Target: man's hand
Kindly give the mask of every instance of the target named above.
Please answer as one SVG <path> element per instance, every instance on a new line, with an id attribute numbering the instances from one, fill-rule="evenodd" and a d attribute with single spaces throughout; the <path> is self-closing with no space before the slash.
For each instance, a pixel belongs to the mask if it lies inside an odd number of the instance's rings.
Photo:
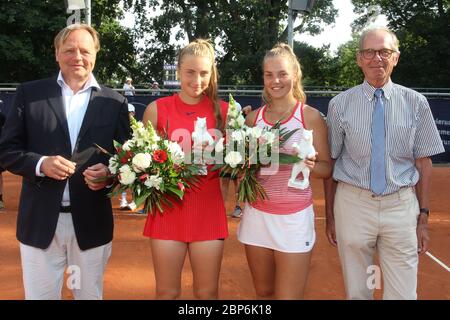
<path id="1" fill-rule="evenodd" d="M 47 157 L 42 161 L 40 171 L 45 174 L 46 177 L 52 178 L 56 180 L 63 180 L 69 178 L 75 171 L 76 163 L 70 161 L 58 155 L 59 156 L 51 156 Z"/>
<path id="2" fill-rule="evenodd" d="M 337 246 L 336 234 L 335 229 L 335 223 L 334 218 L 328 218 L 327 216 L 326 223 L 326 235 L 331 245 L 335 247 Z"/>
<path id="3" fill-rule="evenodd" d="M 429 238 L 428 231 L 428 216 L 425 214 L 420 214 L 418 220 L 416 232 L 417 233 L 418 245 L 418 252 L 420 255 L 425 253 L 428 249 Z"/>
<path id="4" fill-rule="evenodd" d="M 331 177 L 324 180 L 325 202 L 326 226 L 326 235 L 328 240 L 332 246 L 336 247 L 337 246 L 335 222 L 334 209 L 335 192 L 336 194 L 337 182 Z M 335 160 L 331 160 L 331 168 L 335 167 L 334 166 Z"/>
<path id="5" fill-rule="evenodd" d="M 86 183 L 91 190 L 96 191 L 97 191 L 104 188 L 104 187 L 108 185 L 108 180 L 95 182 L 95 180 L 101 179 L 102 178 L 107 177 L 111 174 L 110 173 L 107 166 L 101 163 L 99 163 L 94 165 L 87 168 L 83 173 L 85 180 Z"/>

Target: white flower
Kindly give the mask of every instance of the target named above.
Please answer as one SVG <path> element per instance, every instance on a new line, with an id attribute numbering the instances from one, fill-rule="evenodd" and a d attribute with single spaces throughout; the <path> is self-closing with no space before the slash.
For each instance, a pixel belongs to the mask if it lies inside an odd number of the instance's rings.
<path id="1" fill-rule="evenodd" d="M 140 122 L 138 122 L 136 126 L 133 130 L 133 139 L 136 139 L 141 137 L 145 135 L 145 129 L 142 123 Z"/>
<path id="2" fill-rule="evenodd" d="M 122 145 L 122 149 L 125 151 L 129 151 L 133 145 L 133 140 L 128 140 Z"/>
<path id="3" fill-rule="evenodd" d="M 262 129 L 259 127 L 253 127 L 248 129 L 247 134 L 253 138 L 254 138 L 258 139 L 261 135 L 262 133 Z"/>
<path id="4" fill-rule="evenodd" d="M 238 112 L 236 108 L 232 108 L 230 107 L 228 111 L 228 118 L 236 118 L 238 116 Z"/>
<path id="5" fill-rule="evenodd" d="M 116 157 L 112 157 L 109 159 L 109 163 L 108 167 L 109 171 L 113 174 L 115 174 L 117 173 L 118 163 L 118 159 L 117 161 Z"/>
<path id="6" fill-rule="evenodd" d="M 160 140 L 160 137 L 155 134 L 153 128 L 145 127 L 144 126 L 142 122 L 137 122 L 135 126 L 133 128 L 133 140 L 134 142 L 137 147 L 144 147 L 149 144 L 151 145 L 156 143 L 156 142 Z"/>
<path id="7" fill-rule="evenodd" d="M 130 166 L 126 165 L 124 165 L 118 170 L 120 171 L 119 180 L 122 185 L 128 185 L 132 184 L 135 180 L 136 178 L 136 174 L 131 170 Z"/>
<path id="8" fill-rule="evenodd" d="M 144 147 L 145 145 L 145 143 L 146 139 L 142 138 L 135 138 L 135 142 L 137 147 Z"/>
<path id="9" fill-rule="evenodd" d="M 236 120 L 237 123 L 239 127 L 242 127 L 243 126 L 245 122 L 245 118 L 241 115 L 239 115 Z"/>
<path id="10" fill-rule="evenodd" d="M 148 177 L 144 183 L 144 185 L 150 188 L 154 187 L 155 189 L 160 190 L 160 185 L 162 182 L 162 178 L 157 175 L 152 175 Z"/>
<path id="11" fill-rule="evenodd" d="M 243 141 L 245 135 L 243 134 L 245 133 L 240 130 L 233 130 L 232 134 L 231 135 L 232 140 L 235 141 L 239 142 Z"/>
<path id="12" fill-rule="evenodd" d="M 132 172 L 131 167 L 128 165 L 126 164 L 124 165 L 119 168 L 119 172 L 121 173 L 128 172 Z"/>
<path id="13" fill-rule="evenodd" d="M 223 152 L 224 148 L 224 138 L 220 138 L 216 144 L 215 147 L 215 152 L 218 153 Z"/>
<path id="14" fill-rule="evenodd" d="M 181 147 L 178 143 L 174 142 L 169 142 L 167 147 L 172 157 L 172 161 L 176 164 L 180 164 L 183 162 L 184 158 L 184 153 Z"/>
<path id="15" fill-rule="evenodd" d="M 275 134 L 269 131 L 268 131 L 263 134 L 263 136 L 264 140 L 268 143 L 266 144 L 272 144 L 274 142 L 275 138 Z"/>
<path id="16" fill-rule="evenodd" d="M 132 160 L 133 168 L 138 172 L 139 172 L 143 171 L 149 167 L 152 161 L 152 158 L 150 154 L 148 153 L 139 153 L 135 155 Z"/>
<path id="17" fill-rule="evenodd" d="M 234 127 L 236 123 L 236 120 L 235 119 L 231 119 L 230 121 L 229 119 L 228 126 L 230 127 Z"/>
<path id="18" fill-rule="evenodd" d="M 227 154 L 224 160 L 225 160 L 225 163 L 229 165 L 233 168 L 235 168 L 243 159 L 240 153 L 235 151 L 232 151 Z"/>

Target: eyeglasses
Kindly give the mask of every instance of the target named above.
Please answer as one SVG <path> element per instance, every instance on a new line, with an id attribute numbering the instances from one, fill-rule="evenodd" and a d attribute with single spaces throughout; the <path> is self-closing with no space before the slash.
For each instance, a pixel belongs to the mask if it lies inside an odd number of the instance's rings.
<path id="1" fill-rule="evenodd" d="M 366 59 L 373 59 L 377 53 L 378 53 L 381 58 L 384 59 L 389 59 L 395 51 L 396 53 L 397 51 L 389 49 L 382 49 L 378 50 L 370 49 L 366 49 L 364 50 L 359 50 L 359 53 Z"/>

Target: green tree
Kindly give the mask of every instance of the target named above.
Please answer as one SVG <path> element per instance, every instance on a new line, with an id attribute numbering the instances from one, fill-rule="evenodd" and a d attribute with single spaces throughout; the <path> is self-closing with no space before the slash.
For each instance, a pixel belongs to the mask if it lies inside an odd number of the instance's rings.
<path id="1" fill-rule="evenodd" d="M 48 76 L 55 73 L 56 67 L 53 44 L 53 38 L 65 23 L 66 19 L 64 4 L 58 4 L 54 1 L 19 1 L 8 0 L 2 2 L 0 6 L 0 25 L 2 26 L 0 34 L 0 61 L 2 61 L 2 68 L 0 68 L 0 82 L 19 82 L 38 78 Z"/>
<path id="2" fill-rule="evenodd" d="M 358 47 L 358 37 L 354 33 L 353 39 L 338 47 L 337 53 L 334 57 L 330 53 L 329 46 L 324 46 L 321 48 L 315 48 L 304 43 L 296 43 L 295 48 L 295 52 L 301 62 L 303 75 L 303 84 L 308 87 L 315 86 L 323 86 L 332 87 L 339 89 L 351 87 L 361 83 L 363 80 L 363 75 L 356 62 L 356 54 Z"/>
<path id="3" fill-rule="evenodd" d="M 0 5 L 0 24 L 2 28 L 0 32 L 0 61 L 2 61 L 2 68 L 0 68 L 0 82 L 21 82 L 54 75 L 58 69 L 54 54 L 53 40 L 56 34 L 66 25 L 66 21 L 69 15 L 66 11 L 64 1 L 3 0 Z M 112 83 L 123 80 L 125 76 L 138 69 L 134 51 L 134 40 L 130 31 L 120 26 L 116 21 L 122 14 L 119 4 L 120 0 L 93 0 L 92 5 L 92 25 L 99 31 L 102 48 L 97 59 L 95 72 L 99 81 L 103 83 Z"/>
<path id="4" fill-rule="evenodd" d="M 221 0 L 211 1 L 189 0 L 176 0 L 154 1 L 128 0 L 125 5 L 134 11 L 137 18 L 136 33 L 145 39 L 146 45 L 140 56 L 142 63 L 148 67 L 149 71 L 162 77 L 162 71 L 164 62 L 173 64 L 178 47 L 169 43 L 172 30 L 178 30 L 173 36 L 178 40 L 190 41 L 199 37 L 212 39 L 217 44 L 218 52 L 218 64 L 221 77 L 221 83 L 238 84 L 262 84 L 261 62 L 266 50 L 270 49 L 276 42 L 287 40 L 286 22 L 287 16 L 287 1 L 283 0 Z M 331 0 L 318 0 L 314 9 L 296 29 L 296 33 L 307 32 L 311 34 L 318 34 L 322 29 L 322 23 L 328 24 L 333 22 L 337 12 L 333 5 Z M 160 10 L 160 14 L 149 15 L 148 10 Z"/>
<path id="5" fill-rule="evenodd" d="M 131 76 L 136 83 L 143 78 L 140 72 L 140 68 L 136 58 L 136 50 L 134 47 L 134 41 L 131 33 L 125 28 L 119 25 L 117 21 L 110 18 L 99 23 L 97 29 L 100 35 L 101 49 L 96 59 L 95 76 L 103 82 L 111 86 L 116 86 L 124 82 L 126 77 Z"/>
<path id="6" fill-rule="evenodd" d="M 356 57 L 357 51 L 359 47 L 359 37 L 357 34 L 353 34 L 353 38 L 349 41 L 338 48 L 338 53 L 335 61 L 332 68 L 332 71 L 335 77 L 334 80 L 334 86 L 345 87 L 352 87 L 361 83 L 364 79 L 364 75 L 359 67 L 356 62 Z"/>
<path id="7" fill-rule="evenodd" d="M 401 54 L 399 63 L 393 73 L 393 80 L 404 85 L 414 87 L 450 87 L 450 0 L 444 0 L 359 0 L 352 0 L 356 13 L 362 14 L 361 18 L 356 21 L 354 27 L 361 29 L 368 19 L 367 8 L 371 5 L 379 5 L 389 21 L 389 26 L 397 35 L 400 41 L 400 48 Z"/>
<path id="8" fill-rule="evenodd" d="M 294 51 L 300 62 L 302 68 L 303 80 L 303 86 L 329 86 L 330 82 L 329 75 L 332 73 L 328 71 L 333 62 L 333 58 L 329 54 L 329 46 L 324 46 L 321 48 L 316 48 L 305 43 L 301 42 L 295 42 L 294 47 Z"/>

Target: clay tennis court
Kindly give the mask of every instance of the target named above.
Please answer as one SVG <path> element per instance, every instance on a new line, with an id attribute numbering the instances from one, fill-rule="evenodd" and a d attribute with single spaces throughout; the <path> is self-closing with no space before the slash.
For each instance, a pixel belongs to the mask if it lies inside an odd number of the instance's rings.
<path id="1" fill-rule="evenodd" d="M 115 217 L 115 234 L 113 242 L 113 251 L 105 274 L 104 299 L 154 299 L 155 286 L 149 240 L 142 236 L 146 216 L 131 214 L 117 210 L 119 203 L 118 199 L 114 199 Z M 325 237 L 324 204 L 323 190 L 321 181 L 313 180 L 314 203 L 316 214 L 316 223 L 317 241 L 313 252 L 309 278 L 305 294 L 305 299 L 345 299 L 345 294 L 337 250 L 329 244 Z M 21 179 L 9 173 L 4 173 L 4 198 L 7 209 L 0 211 L 0 299 L 24 299 L 19 248 L 19 244 L 15 237 L 15 230 Z M 446 266 L 450 266 L 450 167 L 433 167 L 429 228 L 431 242 L 429 252 Z M 236 229 L 240 219 L 228 218 L 230 235 L 226 241 L 220 280 L 220 299 L 254 299 L 255 297 L 250 273 L 247 264 L 243 246 L 236 240 Z M 450 299 L 450 272 L 426 254 L 420 257 L 419 270 L 418 299 Z M 188 259 L 186 261 L 182 281 L 182 299 L 193 299 L 191 283 L 192 278 Z M 233 199 L 227 199 L 227 210 L 230 214 L 234 207 Z M 63 299 L 72 299 L 70 291 L 64 286 Z M 376 299 L 381 298 L 381 291 L 376 289 Z"/>

